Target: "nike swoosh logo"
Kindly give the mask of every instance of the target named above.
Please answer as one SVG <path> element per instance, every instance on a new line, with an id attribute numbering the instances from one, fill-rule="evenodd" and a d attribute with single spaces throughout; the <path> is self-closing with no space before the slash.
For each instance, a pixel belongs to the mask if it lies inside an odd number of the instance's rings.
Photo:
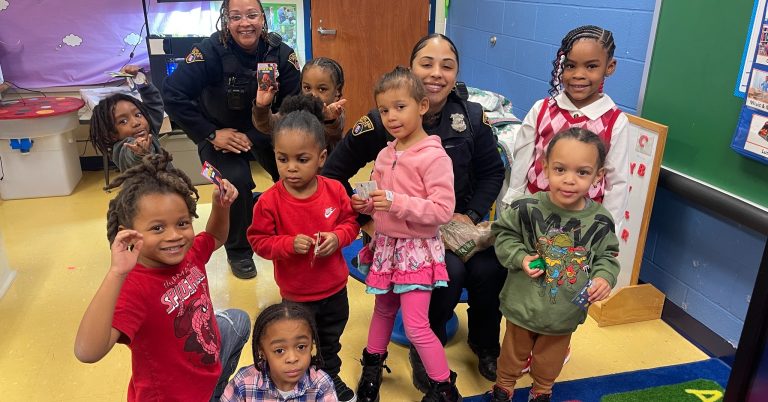
<path id="1" fill-rule="evenodd" d="M 328 208 L 325 212 L 324 214 L 326 219 L 330 217 L 333 213 L 336 210 L 332 208 Z"/>

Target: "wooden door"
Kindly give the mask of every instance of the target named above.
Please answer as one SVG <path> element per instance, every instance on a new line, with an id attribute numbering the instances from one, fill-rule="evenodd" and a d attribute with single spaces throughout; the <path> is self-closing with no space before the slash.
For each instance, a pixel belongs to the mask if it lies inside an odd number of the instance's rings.
<path id="1" fill-rule="evenodd" d="M 343 69 L 345 77 L 343 96 L 347 99 L 346 110 L 346 130 L 353 126 L 358 118 L 375 106 L 373 95 L 373 87 L 382 74 L 391 70 L 397 65 L 408 66 L 411 49 L 418 39 L 427 34 L 429 19 L 429 0 L 311 0 L 312 55 L 329 57 L 339 62 Z M 336 30 L 335 34 L 319 34 L 318 28 L 329 30 Z"/>

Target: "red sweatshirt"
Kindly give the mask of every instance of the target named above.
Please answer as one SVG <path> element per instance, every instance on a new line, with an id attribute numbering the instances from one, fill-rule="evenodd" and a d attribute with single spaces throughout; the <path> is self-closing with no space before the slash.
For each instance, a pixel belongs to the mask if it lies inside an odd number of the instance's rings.
<path id="1" fill-rule="evenodd" d="M 317 175 L 318 184 L 316 193 L 305 199 L 297 199 L 285 189 L 282 180 L 262 194 L 254 207 L 253 221 L 247 232 L 247 238 L 253 249 L 259 256 L 273 261 L 275 279 L 282 297 L 288 300 L 300 302 L 315 301 L 331 296 L 346 286 L 348 274 L 348 268 L 340 250 L 351 243 L 358 236 L 359 226 L 356 221 L 357 214 L 352 210 L 350 200 L 344 188 L 339 182 Z M 294 252 L 293 243 L 296 235 L 301 234 L 313 237 L 319 232 L 333 232 L 338 237 L 339 247 L 332 255 L 324 257 L 315 257 L 312 251 L 305 255 L 299 255 Z"/>

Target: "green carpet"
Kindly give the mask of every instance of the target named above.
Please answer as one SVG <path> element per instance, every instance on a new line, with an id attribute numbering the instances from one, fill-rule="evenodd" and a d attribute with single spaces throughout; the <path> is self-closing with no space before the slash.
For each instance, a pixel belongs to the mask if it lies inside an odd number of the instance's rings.
<path id="1" fill-rule="evenodd" d="M 635 391 L 626 392 L 607 395 L 601 398 L 600 402 L 689 402 L 715 402 L 722 401 L 724 390 L 717 382 L 709 380 L 700 379 L 677 384 L 656 387 Z"/>

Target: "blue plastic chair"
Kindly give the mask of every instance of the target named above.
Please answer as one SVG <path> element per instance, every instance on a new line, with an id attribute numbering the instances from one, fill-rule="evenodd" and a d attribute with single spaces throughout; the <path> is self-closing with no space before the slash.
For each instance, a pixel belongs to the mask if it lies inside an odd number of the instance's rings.
<path id="1" fill-rule="evenodd" d="M 350 276 L 363 284 L 365 281 L 365 277 L 352 262 L 363 246 L 362 240 L 358 239 L 342 250 L 343 255 L 347 263 Z M 397 344 L 407 347 L 411 345 L 406 335 L 401 313 L 402 312 L 398 311 L 391 336 L 391 340 Z M 448 341 L 450 341 L 458 330 L 458 318 L 455 312 L 446 325 L 446 329 Z M 459 302 L 466 302 L 468 298 L 466 289 L 463 289 Z"/>

